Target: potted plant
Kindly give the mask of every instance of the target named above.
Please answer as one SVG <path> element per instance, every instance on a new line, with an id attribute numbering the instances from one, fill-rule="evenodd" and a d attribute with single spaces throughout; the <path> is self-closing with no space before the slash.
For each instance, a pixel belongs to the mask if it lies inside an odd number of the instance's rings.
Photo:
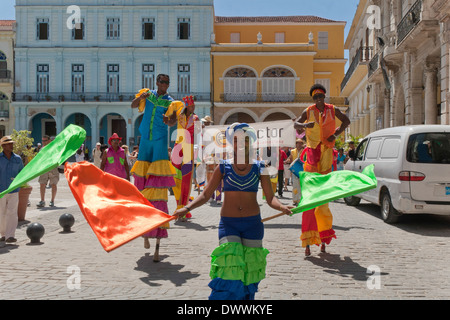
<path id="1" fill-rule="evenodd" d="M 96 95 L 98 96 L 94 96 L 95 101 L 99 101 L 100 97 L 101 96 Z"/>
<path id="2" fill-rule="evenodd" d="M 21 157 L 25 165 L 34 157 L 35 153 L 31 147 L 33 143 L 34 139 L 30 137 L 31 131 L 23 130 L 17 132 L 14 128 L 11 137 L 15 143 L 14 142 L 13 152 Z M 33 188 L 30 185 L 26 184 L 20 187 L 19 193 L 18 216 L 18 220 L 21 221 L 25 220 L 25 217 L 28 204 L 29 197 Z M 2 148 L 0 146 L 0 152 L 2 152 Z"/>
<path id="3" fill-rule="evenodd" d="M 64 95 L 60 95 L 59 97 L 60 101 L 65 101 L 65 96 Z"/>
<path id="4" fill-rule="evenodd" d="M 120 101 L 123 101 L 124 96 L 123 95 L 119 95 L 118 97 Z"/>
<path id="5" fill-rule="evenodd" d="M 47 101 L 50 101 L 51 100 L 51 96 L 50 95 L 46 95 L 45 97 Z"/>

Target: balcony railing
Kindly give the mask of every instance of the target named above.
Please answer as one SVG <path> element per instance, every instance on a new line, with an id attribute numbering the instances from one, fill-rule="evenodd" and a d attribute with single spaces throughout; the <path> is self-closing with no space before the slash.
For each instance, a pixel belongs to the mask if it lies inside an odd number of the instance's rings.
<path id="1" fill-rule="evenodd" d="M 220 95 L 220 101 L 224 103 L 241 103 L 245 104 L 258 103 L 268 103 L 266 104 L 275 103 L 308 103 L 312 104 L 313 100 L 309 94 L 310 93 L 283 93 L 279 94 L 259 93 L 226 93 Z M 349 105 L 344 97 L 326 97 L 325 102 L 333 104 L 339 106 L 344 106 Z"/>
<path id="2" fill-rule="evenodd" d="M 12 101 L 19 102 L 92 102 L 131 102 L 135 97 L 136 92 L 131 93 L 127 92 L 113 93 L 98 92 L 92 93 L 85 92 L 81 93 L 66 92 L 32 93 L 15 92 L 12 96 Z M 187 93 L 169 92 L 170 96 L 176 100 L 180 100 L 184 97 L 188 95 L 194 96 L 194 100 L 201 102 L 210 101 L 210 93 Z"/>
<path id="3" fill-rule="evenodd" d="M 0 69 L 0 82 L 10 82 L 10 81 L 12 78 L 12 74 L 10 70 Z"/>
<path id="4" fill-rule="evenodd" d="M 401 43 L 406 37 L 415 27 L 421 20 L 422 0 L 417 0 L 414 4 L 402 19 L 397 27 L 397 45 Z"/>
<path id="5" fill-rule="evenodd" d="M 371 60 L 373 53 L 373 47 L 360 47 L 357 51 L 352 61 L 342 82 L 341 83 L 341 91 L 344 91 L 343 90 L 359 64 L 362 62 L 368 62 Z"/>
<path id="6" fill-rule="evenodd" d="M 9 118 L 9 111 L 7 110 L 0 110 L 0 118 Z"/>
<path id="7" fill-rule="evenodd" d="M 369 64 L 368 73 L 368 78 L 370 78 L 375 71 L 379 68 L 379 53 L 378 53 L 373 56 L 374 57 L 370 60 Z"/>

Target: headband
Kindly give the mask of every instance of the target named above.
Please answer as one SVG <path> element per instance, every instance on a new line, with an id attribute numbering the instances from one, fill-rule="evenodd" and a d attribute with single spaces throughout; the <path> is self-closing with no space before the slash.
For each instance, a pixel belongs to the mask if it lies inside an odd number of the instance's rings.
<path id="1" fill-rule="evenodd" d="M 321 89 L 315 89 L 312 93 L 312 97 L 313 97 L 317 94 L 324 94 L 325 96 L 325 91 Z"/>

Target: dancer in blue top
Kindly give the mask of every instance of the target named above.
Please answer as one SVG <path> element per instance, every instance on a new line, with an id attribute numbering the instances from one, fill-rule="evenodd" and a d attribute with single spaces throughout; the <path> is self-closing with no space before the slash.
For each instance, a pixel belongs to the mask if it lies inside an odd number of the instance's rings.
<path id="1" fill-rule="evenodd" d="M 285 206 L 274 196 L 269 176 L 264 172 L 264 166 L 262 162 L 254 160 L 250 146 L 256 139 L 256 132 L 246 123 L 236 123 L 227 128 L 226 135 L 228 143 L 233 144 L 234 154 L 232 160 L 224 161 L 215 169 L 211 179 L 202 193 L 187 206 L 176 211 L 174 215 L 179 217 L 200 206 L 207 202 L 220 183 L 224 181 L 224 200 L 221 210 L 221 219 L 219 225 L 219 247 L 214 250 L 212 254 L 210 275 L 212 279 L 209 285 L 212 290 L 210 300 L 247 300 L 254 299 L 260 281 L 265 278 L 266 256 L 269 252 L 263 246 L 264 227 L 261 221 L 260 210 L 257 200 L 258 185 L 260 180 L 268 205 L 287 214 L 291 214 L 291 206 Z"/>

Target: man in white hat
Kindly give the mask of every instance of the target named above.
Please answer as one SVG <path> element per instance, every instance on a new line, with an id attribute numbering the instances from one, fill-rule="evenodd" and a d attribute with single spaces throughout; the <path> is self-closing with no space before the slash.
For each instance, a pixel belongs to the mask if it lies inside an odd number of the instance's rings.
<path id="1" fill-rule="evenodd" d="M 206 116 L 205 117 L 201 119 L 202 123 L 206 126 L 209 126 L 213 124 L 213 122 L 210 116 L 208 115 Z"/>
<path id="2" fill-rule="evenodd" d="M 0 198 L 0 234 L 1 236 L 0 241 L 4 241 L 7 243 L 12 243 L 17 241 L 15 238 L 15 232 L 18 222 L 18 217 L 17 212 L 19 199 L 18 194 L 19 188 L 18 188 Z M 0 139 L 0 145 L 4 151 L 0 153 L 0 192 L 8 189 L 11 183 L 24 166 L 21 157 L 13 152 L 13 148 L 14 140 L 9 136 L 5 136 Z"/>
<path id="3" fill-rule="evenodd" d="M 101 143 L 99 142 L 96 143 L 96 147 L 92 152 L 92 156 L 94 164 L 96 167 L 100 168 L 100 167 L 102 160 L 102 156 Z"/>

